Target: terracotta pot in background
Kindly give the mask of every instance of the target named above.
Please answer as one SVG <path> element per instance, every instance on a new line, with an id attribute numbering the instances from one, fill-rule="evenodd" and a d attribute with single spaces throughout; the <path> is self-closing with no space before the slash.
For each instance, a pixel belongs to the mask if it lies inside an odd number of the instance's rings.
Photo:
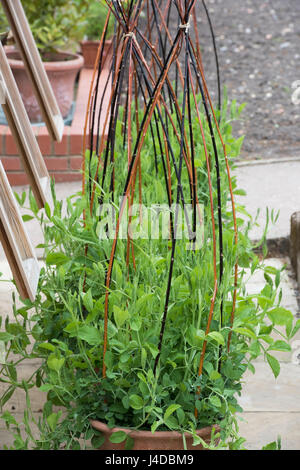
<path id="1" fill-rule="evenodd" d="M 101 40 L 84 40 L 80 42 L 81 50 L 84 60 L 84 64 L 85 68 L 93 68 L 96 60 L 98 48 Z M 112 45 L 112 39 L 105 41 L 104 45 L 103 58 L 104 63 L 107 63 L 109 55 L 112 55 L 113 46 Z"/>
<path id="2" fill-rule="evenodd" d="M 123 428 L 115 428 L 111 429 L 105 424 L 96 420 L 92 420 L 91 423 L 92 427 L 97 430 L 102 432 L 105 437 L 105 441 L 99 450 L 124 450 L 125 442 L 118 444 L 111 443 L 109 440 L 110 435 L 114 432 L 119 431 L 123 431 L 130 435 L 133 438 L 134 442 L 133 450 L 183 450 L 183 441 L 181 433 L 173 431 L 156 431 L 153 433 L 150 431 L 142 431 L 144 430 L 133 431 Z M 198 430 L 197 435 L 203 439 L 208 444 L 211 440 L 212 428 L 214 428 L 216 432 L 220 431 L 219 425 L 215 425 Z M 186 433 L 187 450 L 203 450 L 203 445 L 193 446 L 192 447 L 193 439 L 190 434 Z"/>
<path id="3" fill-rule="evenodd" d="M 84 62 L 82 56 L 78 54 L 62 53 L 58 53 L 47 56 L 52 60 L 43 62 L 47 74 L 63 118 L 67 117 L 71 109 L 72 104 L 74 100 L 74 93 L 75 81 L 78 73 L 83 66 Z M 18 87 L 29 118 L 32 123 L 43 122 L 43 117 L 39 105 L 33 91 L 30 79 L 26 71 L 19 52 L 15 50 L 7 49 L 6 54 Z"/>

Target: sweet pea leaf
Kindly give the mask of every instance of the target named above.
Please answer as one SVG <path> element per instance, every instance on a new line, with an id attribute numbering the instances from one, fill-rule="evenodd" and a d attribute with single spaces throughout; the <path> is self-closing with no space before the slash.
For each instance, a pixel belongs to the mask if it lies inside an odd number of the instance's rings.
<path id="1" fill-rule="evenodd" d="M 291 346 L 287 343 L 286 342 L 281 340 L 277 340 L 272 344 L 271 345 L 268 349 L 269 351 L 271 350 L 287 352 L 291 351 Z"/>
<path id="2" fill-rule="evenodd" d="M 123 431 L 115 431 L 117 432 L 112 433 L 110 437 L 109 438 L 110 442 L 115 443 L 120 443 L 122 442 L 127 438 L 127 434 Z"/>
<path id="3" fill-rule="evenodd" d="M 53 389 L 53 385 L 49 384 L 44 384 L 40 386 L 39 389 L 40 390 L 43 392 L 48 392 Z"/>
<path id="4" fill-rule="evenodd" d="M 6 332 L 0 332 L 0 341 L 6 342 L 9 341 L 13 340 L 15 338 L 14 335 L 11 334 Z"/>
<path id="5" fill-rule="evenodd" d="M 157 356 L 159 352 L 158 348 L 154 345 L 150 343 L 147 343 L 146 345 L 152 355 L 153 358 L 155 359 Z"/>
<path id="6" fill-rule="evenodd" d="M 220 408 L 221 406 L 221 401 L 219 397 L 215 395 L 210 397 L 209 396 L 209 400 L 215 407 Z"/>
<path id="7" fill-rule="evenodd" d="M 107 369 L 112 369 L 114 362 L 114 357 L 112 352 L 110 351 L 106 351 L 105 356 L 105 361 L 104 359 L 105 365 L 109 368 Z"/>
<path id="8" fill-rule="evenodd" d="M 194 347 L 201 347 L 205 338 L 205 333 L 203 330 L 195 328 L 193 325 L 190 325 L 188 329 L 186 334 L 186 338 L 189 344 Z"/>
<path id="9" fill-rule="evenodd" d="M 144 407 L 144 403 L 143 399 L 139 396 L 135 394 L 134 394 L 130 396 L 129 399 L 130 406 L 134 409 L 138 410 Z"/>
<path id="10" fill-rule="evenodd" d="M 44 349 L 52 351 L 55 351 L 56 347 L 55 349 L 55 346 L 50 343 L 42 343 L 38 345 L 38 347 Z"/>
<path id="11" fill-rule="evenodd" d="M 82 325 L 78 327 L 77 337 L 85 341 L 89 344 L 93 346 L 100 344 L 101 340 L 100 332 L 99 331 L 96 327 L 89 325 Z"/>
<path id="12" fill-rule="evenodd" d="M 61 252 L 51 252 L 53 253 L 49 253 L 46 258 L 46 264 L 49 265 L 54 265 L 58 266 L 62 265 L 66 263 L 71 260 L 63 253 Z"/>
<path id="13" fill-rule="evenodd" d="M 290 338 L 294 337 L 299 330 L 300 328 L 300 318 L 296 323 L 289 336 Z"/>
<path id="14" fill-rule="evenodd" d="M 239 327 L 234 329 L 235 332 L 251 338 L 254 339 L 256 339 L 256 336 L 254 332 L 248 328 L 244 327 Z"/>
<path id="15" fill-rule="evenodd" d="M 217 370 L 213 370 L 209 375 L 210 379 L 213 381 L 218 380 L 221 376 L 221 375 Z"/>
<path id="16" fill-rule="evenodd" d="M 273 442 L 272 442 L 263 447 L 262 450 L 277 450 L 277 442 L 275 441 Z"/>
<path id="17" fill-rule="evenodd" d="M 91 440 L 92 447 L 95 449 L 97 449 L 101 447 L 105 441 L 105 439 L 104 435 L 94 435 Z"/>
<path id="18" fill-rule="evenodd" d="M 18 427 L 18 424 L 14 417 L 7 411 L 3 411 L 5 412 L 0 416 L 1 420 L 2 418 L 6 423 L 14 425 Z"/>
<path id="19" fill-rule="evenodd" d="M 175 404 L 171 404 L 173 405 L 170 405 L 167 409 L 164 414 L 164 420 L 166 421 L 171 415 L 172 414 L 178 409 L 181 408 L 181 405 Z"/>
<path id="20" fill-rule="evenodd" d="M 222 334 L 220 332 L 214 331 L 207 334 L 208 338 L 209 338 L 216 341 L 218 344 L 223 345 L 225 344 L 224 338 Z"/>
<path id="21" fill-rule="evenodd" d="M 141 353 L 141 362 L 142 368 L 145 368 L 146 364 L 147 357 L 147 353 L 145 349 L 146 348 L 142 348 Z"/>
<path id="22" fill-rule="evenodd" d="M 26 222 L 31 220 L 35 217 L 25 214 L 21 216 L 23 217 L 22 218 L 24 222 Z"/>
<path id="23" fill-rule="evenodd" d="M 114 305 L 113 309 L 114 313 L 114 317 L 116 324 L 118 328 L 122 327 L 125 322 L 129 317 L 129 314 L 127 310 L 122 310 L 116 305 Z"/>
<path id="24" fill-rule="evenodd" d="M 130 322 L 130 326 L 131 330 L 135 331 L 139 331 L 141 329 L 142 325 L 142 320 L 138 316 L 132 315 L 131 314 Z"/>
<path id="25" fill-rule="evenodd" d="M 266 355 L 267 359 L 268 362 L 272 370 L 275 377 L 276 378 L 277 378 L 280 372 L 280 364 L 278 360 L 273 356 L 267 353 Z"/>
<path id="26" fill-rule="evenodd" d="M 47 421 L 52 431 L 54 431 L 57 425 L 59 419 L 62 413 L 61 411 L 57 413 L 52 413 L 47 417 Z"/>
<path id="27" fill-rule="evenodd" d="M 91 290 L 90 288 L 87 293 L 82 294 L 82 300 L 84 305 L 88 312 L 91 312 L 93 309 L 93 300 Z"/>
<path id="28" fill-rule="evenodd" d="M 131 450 L 133 448 L 134 444 L 134 439 L 128 435 L 127 434 L 125 445 L 125 450 Z"/>
<path id="29" fill-rule="evenodd" d="M 163 423 L 163 419 L 162 421 L 161 419 L 156 421 L 151 425 L 151 432 L 154 433 L 158 427 L 159 426 Z"/>
<path id="30" fill-rule="evenodd" d="M 56 357 L 55 354 L 50 354 L 50 355 L 48 358 L 47 363 L 49 368 L 57 372 L 59 372 L 62 367 L 63 367 L 65 360 L 63 357 L 61 358 Z"/>
<path id="31" fill-rule="evenodd" d="M 282 307 L 277 307 L 267 312 L 268 317 L 269 317 L 273 324 L 274 324 L 282 326 L 286 326 L 290 324 L 293 320 L 293 317 L 292 312 Z"/>

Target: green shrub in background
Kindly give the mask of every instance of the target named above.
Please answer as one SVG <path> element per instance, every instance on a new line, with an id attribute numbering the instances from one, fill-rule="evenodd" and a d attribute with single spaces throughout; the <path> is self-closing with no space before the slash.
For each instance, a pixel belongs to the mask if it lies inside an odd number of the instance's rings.
<path id="1" fill-rule="evenodd" d="M 100 39 L 104 26 L 108 8 L 104 0 L 96 0 L 92 1 L 86 0 L 23 0 L 22 3 L 32 31 L 35 40 L 43 60 L 47 60 L 46 54 L 58 52 L 60 50 L 73 52 L 77 50 L 79 42 L 84 38 L 92 40 Z M 8 31 L 9 26 L 1 5 L 0 6 L 0 32 Z M 110 20 L 106 38 L 107 40 L 113 35 L 114 29 L 114 22 Z"/>
<path id="2" fill-rule="evenodd" d="M 86 26 L 85 31 L 85 37 L 90 40 L 99 40 L 101 36 L 104 27 L 107 14 L 108 8 L 107 4 L 102 0 L 98 0 L 96 1 L 92 1 L 89 6 L 87 16 Z M 109 39 L 113 35 L 114 29 L 114 23 L 111 19 L 108 27 L 106 39 Z"/>

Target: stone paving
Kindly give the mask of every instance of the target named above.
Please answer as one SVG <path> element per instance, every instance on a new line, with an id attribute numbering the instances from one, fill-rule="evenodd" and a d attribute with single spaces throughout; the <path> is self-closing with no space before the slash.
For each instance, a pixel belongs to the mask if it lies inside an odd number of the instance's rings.
<path id="1" fill-rule="evenodd" d="M 255 240 L 260 238 L 264 229 L 266 214 L 266 208 L 275 212 L 280 211 L 278 220 L 275 225 L 270 225 L 267 238 L 271 239 L 283 237 L 288 237 L 290 233 L 290 220 L 292 213 L 300 210 L 299 204 L 300 198 L 300 158 L 290 159 L 285 159 L 284 157 L 280 160 L 241 162 L 239 163 L 235 171 L 237 178 L 238 187 L 242 188 L 246 191 L 247 195 L 237 197 L 237 201 L 246 206 L 247 211 L 255 218 L 259 208 L 260 212 L 258 219 L 259 226 L 253 228 L 250 233 L 250 237 Z"/>
<path id="2" fill-rule="evenodd" d="M 245 377 L 245 383 L 242 394 L 239 400 L 244 411 L 240 416 L 240 433 L 246 440 L 246 449 L 260 449 L 270 442 L 275 441 L 279 435 L 282 441 L 282 448 L 288 450 L 300 450 L 300 331 L 293 340 L 291 353 L 276 353 L 281 365 L 281 372 L 276 381 L 269 367 L 262 359 L 255 361 L 256 374 L 248 372 Z M 290 266 L 289 258 L 271 258 L 266 261 L 268 265 L 279 268 L 286 264 L 287 267 L 282 277 L 282 306 L 291 310 L 295 317 L 299 317 L 299 307 L 297 301 L 297 287 Z M 12 314 L 11 297 L 13 288 L 11 284 L 0 282 L 0 310 L 2 317 Z M 23 393 L 18 392 L 5 407 L 15 414 L 16 418 L 21 421 L 25 404 Z M 247 284 L 247 291 L 252 294 L 260 291 L 264 285 L 264 280 L 261 273 L 249 277 Z M 80 189 L 80 183 L 57 184 L 58 199 L 62 199 Z M 256 186 L 255 200 L 251 199 L 251 190 L 245 201 L 249 211 L 254 213 L 262 199 L 257 193 L 259 188 L 264 192 L 264 188 Z M 30 220 L 27 224 L 28 231 L 32 237 L 32 241 L 35 246 L 41 242 L 41 234 Z M 42 406 L 42 394 L 36 390 L 32 390 L 34 400 L 33 413 L 38 416 Z M 0 449 L 6 444 L 11 444 L 12 438 L 0 421 Z M 10 277 L 10 270 L 4 257 L 3 253 L 0 248 L 0 271 L 4 274 L 3 278 Z M 28 362 L 19 372 L 19 378 L 28 376 L 35 365 Z M 274 205 L 283 194 L 285 182 L 283 178 L 275 197 L 271 192 L 269 198 L 274 197 Z M 278 223 L 281 227 L 276 234 L 287 234 L 285 215 Z M 238 180 L 242 180 L 245 176 L 244 171 L 238 168 L 237 172 Z M 250 179 L 244 178 L 249 187 L 244 189 L 252 188 Z M 291 191 L 297 192 L 297 188 L 291 186 Z M 296 210 L 298 201 L 292 201 Z M 258 172 L 253 166 L 253 175 Z M 18 192 L 22 192 L 22 188 L 18 188 Z M 268 204 L 268 199 L 263 201 Z"/>

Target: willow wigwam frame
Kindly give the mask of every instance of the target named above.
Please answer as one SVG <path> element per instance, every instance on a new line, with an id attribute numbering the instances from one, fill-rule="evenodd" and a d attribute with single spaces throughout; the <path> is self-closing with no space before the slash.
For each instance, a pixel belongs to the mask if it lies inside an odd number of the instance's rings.
<path id="1" fill-rule="evenodd" d="M 190 184 L 189 194 L 194 208 L 192 225 L 200 222 L 197 206 L 198 200 L 197 187 L 198 183 L 195 168 L 195 144 L 191 119 L 191 109 L 195 111 L 205 156 L 209 197 L 212 244 L 212 260 L 214 276 L 206 333 L 210 331 L 217 295 L 221 295 L 219 316 L 224 327 L 222 289 L 224 263 L 223 254 L 223 230 L 222 197 L 220 171 L 220 155 L 216 143 L 218 138 L 222 149 L 228 180 L 234 231 L 234 244 L 238 243 L 238 234 L 234 199 L 228 157 L 217 117 L 207 85 L 203 67 L 197 23 L 198 6 L 202 3 L 209 19 L 209 15 L 204 1 L 191 0 L 183 1 L 132 0 L 125 4 L 112 0 L 107 0 L 109 11 L 106 27 L 111 16 L 115 19 L 116 28 L 114 52 L 109 75 L 111 82 L 109 105 L 107 111 L 96 105 L 103 97 L 97 88 L 103 68 L 102 56 L 106 31 L 105 26 L 101 39 L 94 71 L 87 110 L 83 151 L 84 157 L 87 149 L 99 157 L 94 183 L 90 183 L 85 176 L 89 171 L 84 162 L 83 191 L 88 192 L 91 215 L 94 207 L 96 181 L 103 189 L 106 184 L 113 197 L 114 179 L 114 170 L 107 182 L 108 168 L 118 157 L 115 153 L 116 123 L 119 118 L 123 123 L 124 146 L 127 150 L 128 173 L 124 183 L 123 196 L 106 275 L 106 289 L 104 311 L 104 339 L 102 376 L 106 377 L 105 355 L 109 345 L 107 334 L 110 286 L 120 223 L 126 204 L 132 203 L 137 183 L 139 185 L 138 202 L 142 202 L 141 154 L 146 134 L 152 135 L 155 164 L 162 164 L 167 195 L 170 207 L 173 201 L 184 204 L 184 197 L 181 183 L 182 171 L 187 171 Z M 171 259 L 168 274 L 168 280 L 161 320 L 161 327 L 158 342 L 158 352 L 154 364 L 154 373 L 160 359 L 168 313 L 176 243 L 176 213 L 170 224 Z M 233 326 L 237 293 L 238 266 L 236 258 L 232 299 L 232 309 L 230 317 L 229 328 Z M 205 118 L 209 128 L 209 136 L 205 135 L 203 118 L 200 111 L 196 93 L 200 93 Z M 202 374 L 207 342 L 204 340 L 200 358 L 198 376 Z M 176 12 L 178 23 L 171 33 L 170 16 L 171 7 Z M 175 155 L 170 136 L 171 131 L 180 149 L 179 154 Z M 218 61 L 216 53 L 218 84 L 218 102 L 220 107 L 221 99 Z M 141 101 L 143 106 L 143 118 L 138 120 L 138 105 Z M 135 120 L 137 135 L 133 136 L 131 129 L 131 120 Z M 146 24 L 141 25 L 141 11 L 145 12 Z M 96 124 L 104 121 L 105 134 Z M 120 101 L 123 96 L 124 112 L 120 114 Z M 212 172 L 216 175 L 216 187 L 212 186 Z M 211 21 L 209 20 L 215 51 L 216 47 Z M 209 155 L 207 143 L 209 138 L 213 150 Z M 133 248 L 128 236 L 127 254 Z M 230 350 L 231 330 L 228 335 L 227 350 Z M 181 91 L 182 101 L 178 100 Z M 98 120 L 95 115 L 98 108 Z"/>

